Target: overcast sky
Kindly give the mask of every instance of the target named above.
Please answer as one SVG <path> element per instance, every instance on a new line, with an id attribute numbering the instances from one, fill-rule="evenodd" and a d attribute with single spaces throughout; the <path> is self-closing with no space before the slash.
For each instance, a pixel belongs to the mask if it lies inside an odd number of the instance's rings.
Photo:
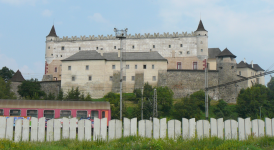
<path id="1" fill-rule="evenodd" d="M 219 47 L 222 50 L 227 47 L 236 57 L 238 63 L 245 58 L 249 64 L 253 59 L 253 63 L 258 64 L 265 70 L 269 68 L 274 62 L 273 56 L 274 32 L 274 0 L 180 0 L 99 0 L 83 0 L 79 1 L 71 0 L 0 0 L 0 67 L 7 66 L 15 71 L 20 70 L 26 79 L 35 78 L 41 79 L 44 73 L 45 53 L 45 43 L 46 37 L 49 33 L 54 22 L 57 35 L 61 38 L 64 36 L 103 35 L 114 34 L 113 28 L 123 28 L 127 27 L 129 34 L 141 33 L 168 32 L 190 32 L 196 30 L 201 16 L 205 28 L 208 32 L 208 38 L 209 48 Z M 270 79 L 269 74 L 266 78 L 266 84 Z"/>

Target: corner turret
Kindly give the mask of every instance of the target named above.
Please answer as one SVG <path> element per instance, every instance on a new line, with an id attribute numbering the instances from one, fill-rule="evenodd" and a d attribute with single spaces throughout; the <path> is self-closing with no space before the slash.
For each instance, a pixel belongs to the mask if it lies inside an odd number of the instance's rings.
<path id="1" fill-rule="evenodd" d="M 206 30 L 205 29 L 201 20 L 200 20 L 197 30 L 196 29 L 195 34 L 197 38 L 197 57 L 202 60 L 208 58 L 208 31 Z"/>
<path id="2" fill-rule="evenodd" d="M 54 25 L 53 25 L 50 32 L 46 38 L 47 38 L 47 41 L 53 41 L 57 38 L 55 37 L 58 37 L 56 33 Z"/>
<path id="3" fill-rule="evenodd" d="M 219 70 L 218 84 L 222 84 L 230 82 L 237 80 L 237 69 L 236 56 L 230 52 L 226 47 L 220 54 L 216 56 L 217 68 L 218 72 Z M 219 96 L 225 101 L 229 103 L 234 103 L 236 102 L 237 94 L 235 85 L 228 85 L 224 87 L 219 87 Z"/>

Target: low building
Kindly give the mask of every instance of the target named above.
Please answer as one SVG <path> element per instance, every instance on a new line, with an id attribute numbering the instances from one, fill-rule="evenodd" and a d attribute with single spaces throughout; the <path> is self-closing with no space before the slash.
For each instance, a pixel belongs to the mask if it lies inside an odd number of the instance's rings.
<path id="1" fill-rule="evenodd" d="M 163 58 L 159 53 L 155 51 L 147 52 L 122 52 L 121 54 L 119 49 L 118 52 L 114 52 L 104 53 L 103 50 L 98 52 L 95 50 L 91 50 L 87 51 L 81 51 L 63 60 L 62 61 L 62 67 L 61 86 L 64 92 L 66 92 L 72 88 L 79 87 L 79 90 L 85 94 L 89 93 L 93 98 L 98 98 L 102 97 L 109 92 L 119 92 L 120 88 L 120 58 L 122 54 L 123 66 L 123 92 L 133 92 L 134 89 L 138 88 L 142 88 L 146 82 L 153 86 L 157 86 L 158 76 L 158 72 L 162 70 L 167 70 L 167 59 Z"/>
<path id="2" fill-rule="evenodd" d="M 259 74 L 264 73 L 265 70 L 261 68 L 258 64 L 253 64 L 253 62 L 251 62 L 251 64 L 246 63 L 245 61 L 241 61 L 238 65 L 237 63 L 237 72 L 239 76 L 248 77 L 254 76 Z M 255 84 L 263 84 L 264 86 L 265 82 L 264 76 L 259 76 L 261 77 L 255 78 L 248 80 L 248 87 L 250 87 L 254 85 Z"/>

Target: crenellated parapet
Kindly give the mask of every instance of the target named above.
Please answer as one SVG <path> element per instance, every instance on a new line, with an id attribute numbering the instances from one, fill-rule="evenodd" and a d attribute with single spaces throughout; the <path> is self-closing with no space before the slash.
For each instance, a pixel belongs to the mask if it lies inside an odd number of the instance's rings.
<path id="1" fill-rule="evenodd" d="M 157 38 L 174 38 L 187 37 L 191 37 L 196 36 L 194 32 L 189 33 L 185 32 L 180 33 L 176 32 L 173 32 L 172 34 L 168 32 L 164 32 L 163 34 L 155 33 L 154 34 L 146 33 L 144 35 L 138 34 L 133 35 L 129 34 L 128 34 L 126 38 L 129 39 L 140 39 Z M 105 35 L 98 35 L 96 38 L 93 34 L 92 37 L 90 34 L 88 37 L 84 36 L 76 37 L 78 36 L 73 36 L 69 37 L 67 36 L 63 36 L 63 38 L 61 38 L 57 37 L 55 41 L 61 42 L 64 41 L 83 41 L 100 40 L 113 40 L 117 39 L 114 35 L 110 34 L 112 35 L 103 36 Z"/>

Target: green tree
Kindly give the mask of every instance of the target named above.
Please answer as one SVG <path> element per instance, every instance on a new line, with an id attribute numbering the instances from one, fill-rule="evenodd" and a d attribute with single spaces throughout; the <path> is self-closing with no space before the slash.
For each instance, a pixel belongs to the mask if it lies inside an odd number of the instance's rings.
<path id="1" fill-rule="evenodd" d="M 33 78 L 29 80 L 27 80 L 22 82 L 22 84 L 18 86 L 18 92 L 21 96 L 22 97 L 26 98 L 27 99 L 33 99 L 33 97 L 39 97 L 39 98 L 45 95 L 45 92 L 41 90 L 41 86 L 37 79 L 33 79 Z M 36 94 L 38 95 L 35 95 Z"/>
<path id="2" fill-rule="evenodd" d="M 260 117 L 260 106 L 262 111 L 261 110 L 262 117 L 274 117 L 273 114 L 273 107 L 274 101 L 268 99 L 269 89 L 263 85 L 259 84 L 257 84 L 251 87 L 252 88 L 242 89 L 240 92 L 237 99 L 237 105 L 236 109 L 238 113 L 239 117 L 245 118 L 250 117 L 252 118 L 250 119 L 256 119 Z"/>
<path id="3" fill-rule="evenodd" d="M 150 86 L 148 82 L 146 83 L 145 83 L 144 87 L 143 96 L 147 98 L 152 99 L 153 95 L 153 89 L 151 85 Z"/>
<path id="4" fill-rule="evenodd" d="M 159 87 L 155 88 L 157 89 L 157 101 L 159 114 L 160 116 L 164 115 L 164 116 L 168 115 L 173 105 L 173 95 L 174 95 L 173 91 L 166 86 L 164 87 Z"/>
<path id="5" fill-rule="evenodd" d="M 110 102 L 111 106 L 111 118 L 114 119 L 120 119 L 120 94 L 112 93 L 114 92 L 110 92 L 104 96 L 104 98 L 105 100 Z M 122 105 L 123 103 L 122 108 L 122 117 L 126 117 L 127 115 L 127 111 L 126 106 L 123 101 Z"/>
<path id="6" fill-rule="evenodd" d="M 68 92 L 64 99 L 64 100 L 68 100 L 79 101 L 80 99 L 80 94 L 79 87 L 76 87 L 75 91 L 73 87 L 72 86 L 71 90 L 68 90 Z"/>
<path id="7" fill-rule="evenodd" d="M 57 98 L 57 100 L 63 100 L 64 96 L 63 90 L 61 89 L 60 88 Z"/>
<path id="8" fill-rule="evenodd" d="M 15 73 L 14 71 L 10 69 L 5 66 L 6 67 L 2 67 L 2 69 L 0 71 L 0 77 L 1 77 L 6 81 L 7 81 L 12 78 Z"/>
<path id="9" fill-rule="evenodd" d="M 181 120 L 183 118 L 192 119 L 190 118 L 195 118 L 197 120 L 201 118 L 201 111 L 199 106 L 197 102 L 197 101 L 192 100 L 190 97 L 185 97 L 180 100 L 180 101 L 175 104 L 174 103 L 174 107 L 172 113 L 173 118 L 176 119 Z"/>
<path id="10" fill-rule="evenodd" d="M 11 83 L 10 81 L 6 82 L 5 81 L 0 75 L 0 99 L 16 99 L 16 97 L 14 93 L 12 92 L 11 91 Z"/>
<path id="11" fill-rule="evenodd" d="M 202 110 L 204 113 L 205 111 L 205 92 L 202 90 L 198 90 L 200 91 L 197 91 L 190 95 L 190 99 L 196 102 L 198 105 L 201 111 Z M 208 107 L 210 107 L 210 103 L 211 99 L 209 96 L 208 101 Z"/>
<path id="12" fill-rule="evenodd" d="M 85 98 L 85 101 L 92 101 L 91 95 L 88 93 Z"/>
<path id="13" fill-rule="evenodd" d="M 235 105 L 233 105 L 229 106 L 222 98 L 221 100 L 219 100 L 217 105 L 215 106 L 217 107 L 214 107 L 213 111 L 215 115 L 215 118 L 223 118 L 224 120 L 231 119 L 237 120 L 238 115 L 235 109 Z"/>
<path id="14" fill-rule="evenodd" d="M 134 89 L 133 93 L 135 93 L 136 97 L 136 99 L 141 99 L 142 98 L 142 94 L 141 89 Z"/>

